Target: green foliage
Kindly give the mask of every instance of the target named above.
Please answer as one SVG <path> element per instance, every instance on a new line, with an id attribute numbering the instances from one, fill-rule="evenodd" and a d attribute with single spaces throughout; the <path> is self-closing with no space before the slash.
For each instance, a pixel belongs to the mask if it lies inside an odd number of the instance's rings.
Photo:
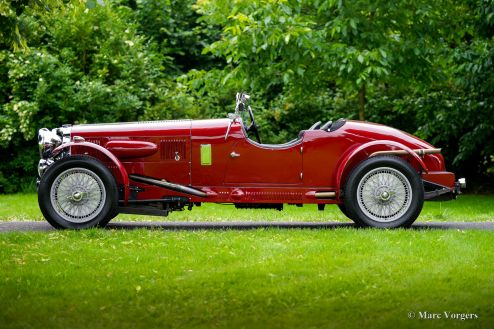
<path id="1" fill-rule="evenodd" d="M 219 31 L 198 21 L 199 15 L 192 8 L 195 0 L 141 0 L 136 2 L 134 9 L 139 31 L 158 44 L 159 51 L 173 59 L 172 66 L 177 74 L 184 73 L 192 69 L 209 69 L 217 63 L 211 56 L 206 56 L 202 55 L 202 51 L 205 46 L 210 43 L 219 35 Z"/>
<path id="2" fill-rule="evenodd" d="M 494 181 L 494 118 L 493 114 L 494 90 L 494 52 L 492 27 L 494 23 L 492 1 L 480 1 L 471 4 L 472 8 L 470 12 L 476 18 L 467 20 L 468 26 L 464 29 L 473 35 L 467 34 L 465 40 L 451 50 L 448 57 L 451 68 L 449 72 L 450 79 L 445 83 L 433 89 L 429 88 L 427 96 L 420 98 L 421 102 L 417 116 L 420 120 L 419 128 L 424 137 L 431 138 L 433 142 L 444 145 L 446 149 L 446 154 L 455 166 L 465 175 L 470 175 L 478 185 L 486 187 Z"/>
<path id="3" fill-rule="evenodd" d="M 205 49 L 209 52 L 225 59 L 228 64 L 224 80 L 233 79 L 243 81 L 242 87 L 254 90 L 265 90 L 280 84 L 287 93 L 298 92 L 315 94 L 335 86 L 350 93 L 365 85 L 388 83 L 395 85 L 408 85 L 412 80 L 429 82 L 433 77 L 433 58 L 445 45 L 445 40 L 438 42 L 440 38 L 454 38 L 457 34 L 449 35 L 452 17 L 462 11 L 461 6 L 449 6 L 449 12 L 445 16 L 444 1 L 354 1 L 350 2 L 286 1 L 199 1 L 197 10 L 204 15 L 203 19 L 222 28 L 222 38 Z"/>

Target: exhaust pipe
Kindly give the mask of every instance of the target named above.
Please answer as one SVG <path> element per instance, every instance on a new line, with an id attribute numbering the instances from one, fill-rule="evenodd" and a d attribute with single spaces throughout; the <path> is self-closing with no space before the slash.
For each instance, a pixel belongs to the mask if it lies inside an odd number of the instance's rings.
<path id="1" fill-rule="evenodd" d="M 315 193 L 315 197 L 318 199 L 328 199 L 335 198 L 336 196 L 336 192 L 324 192 L 320 191 Z"/>
<path id="2" fill-rule="evenodd" d="M 161 187 L 167 189 L 183 193 L 205 198 L 207 195 L 205 192 L 186 186 L 169 182 L 148 177 L 144 176 L 130 174 L 129 178 L 134 181 L 144 183 Z"/>

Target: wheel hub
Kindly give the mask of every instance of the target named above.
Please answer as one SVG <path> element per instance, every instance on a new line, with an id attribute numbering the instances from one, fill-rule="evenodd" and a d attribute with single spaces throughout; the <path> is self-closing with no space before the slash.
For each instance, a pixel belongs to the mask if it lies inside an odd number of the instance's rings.
<path id="1" fill-rule="evenodd" d="M 391 199 L 392 195 L 388 188 L 389 187 L 383 187 L 379 189 L 378 189 L 376 197 L 377 200 L 381 202 L 389 202 Z"/>
<path id="2" fill-rule="evenodd" d="M 69 195 L 69 199 L 74 202 L 79 203 L 81 202 L 86 193 L 78 190 L 76 191 L 74 191 L 70 197 Z"/>

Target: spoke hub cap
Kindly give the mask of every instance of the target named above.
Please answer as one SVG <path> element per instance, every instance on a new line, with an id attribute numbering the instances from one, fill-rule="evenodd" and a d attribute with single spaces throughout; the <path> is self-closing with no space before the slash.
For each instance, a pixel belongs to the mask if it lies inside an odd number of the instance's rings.
<path id="1" fill-rule="evenodd" d="M 381 201 L 386 202 L 390 200 L 391 196 L 391 195 L 387 190 L 383 190 L 379 195 L 380 202 Z"/>
<path id="2" fill-rule="evenodd" d="M 69 197 L 70 200 L 76 203 L 77 203 L 81 202 L 84 196 L 84 192 L 78 191 L 74 191 L 76 192 L 73 192 L 71 197 Z"/>

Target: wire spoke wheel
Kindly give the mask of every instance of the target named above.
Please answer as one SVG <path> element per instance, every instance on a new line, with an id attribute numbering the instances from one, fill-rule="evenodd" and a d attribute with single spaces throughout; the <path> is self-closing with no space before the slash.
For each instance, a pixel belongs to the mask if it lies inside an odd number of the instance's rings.
<path id="1" fill-rule="evenodd" d="M 398 219 L 405 214 L 410 207 L 413 194 L 412 188 L 410 183 L 406 176 L 396 169 L 388 167 L 383 167 L 374 169 L 366 173 L 361 179 L 357 188 L 357 198 L 358 204 L 364 214 L 373 220 L 380 222 L 390 222 Z"/>
<path id="2" fill-rule="evenodd" d="M 92 171 L 85 168 L 76 167 L 68 169 L 60 173 L 55 179 L 51 187 L 50 194 L 50 200 L 54 210 L 60 217 L 69 222 L 76 223 L 84 223 L 92 220 L 99 215 L 105 205 L 107 195 L 105 186 L 101 178 Z"/>
<path id="3" fill-rule="evenodd" d="M 38 188 L 38 203 L 41 211 L 46 220 L 57 229 L 85 229 L 93 227 L 104 227 L 118 212 L 118 188 L 113 174 L 104 163 L 92 157 L 84 155 L 76 155 L 63 158 L 53 163 L 43 175 L 40 180 Z"/>
<path id="4" fill-rule="evenodd" d="M 346 215 L 359 226 L 383 228 L 409 227 L 419 215 L 423 205 L 424 197 L 424 190 L 422 181 L 416 169 L 404 159 L 392 156 L 375 156 L 367 159 L 358 164 L 348 176 L 344 189 L 343 209 L 346 211 Z"/>

